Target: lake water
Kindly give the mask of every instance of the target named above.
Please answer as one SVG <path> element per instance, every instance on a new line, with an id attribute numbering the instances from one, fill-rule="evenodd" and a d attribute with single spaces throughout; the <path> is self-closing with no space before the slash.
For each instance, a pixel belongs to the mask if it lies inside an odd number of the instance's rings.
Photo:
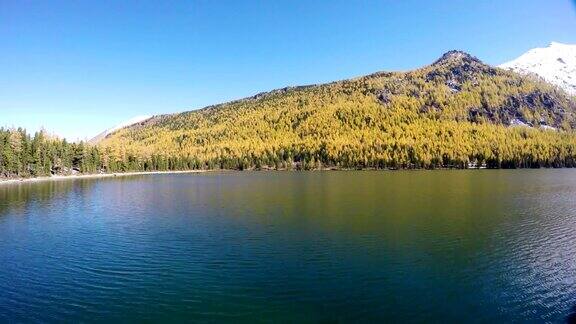
<path id="1" fill-rule="evenodd" d="M 140 176 L 0 185 L 0 322 L 120 321 L 277 322 L 363 322 L 390 321 L 417 322 L 566 321 L 576 305 L 576 170 L 509 170 L 378 172 L 239 172 Z"/>

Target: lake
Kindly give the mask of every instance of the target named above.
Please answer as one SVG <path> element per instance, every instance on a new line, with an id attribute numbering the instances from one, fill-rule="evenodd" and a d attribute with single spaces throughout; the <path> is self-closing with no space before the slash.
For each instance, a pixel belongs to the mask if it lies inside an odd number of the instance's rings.
<path id="1" fill-rule="evenodd" d="M 576 309 L 576 169 L 550 170 L 391 171 L 293 172 L 231 172 L 192 174 L 152 175 L 0 185 L 0 322 L 186 321 L 207 322 L 477 322 L 510 321 L 564 322 Z"/>

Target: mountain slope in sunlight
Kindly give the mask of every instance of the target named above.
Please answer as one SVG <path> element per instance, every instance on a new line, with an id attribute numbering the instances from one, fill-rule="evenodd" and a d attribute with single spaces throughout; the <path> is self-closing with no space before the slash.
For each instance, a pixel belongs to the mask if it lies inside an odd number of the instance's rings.
<path id="1" fill-rule="evenodd" d="M 324 84 L 280 89 L 239 100 L 184 113 L 157 116 L 109 135 L 101 143 L 113 159 L 156 159 L 160 157 L 179 157 L 202 167 L 241 168 L 305 166 L 309 168 L 320 166 L 355 168 L 390 167 L 394 168 L 463 166 L 472 161 L 484 161 L 493 167 L 571 164 L 576 151 L 572 131 L 576 126 L 576 104 L 566 93 L 540 80 L 488 65 L 464 52 L 450 51 L 431 65 L 409 72 L 380 72 L 357 78 Z"/>

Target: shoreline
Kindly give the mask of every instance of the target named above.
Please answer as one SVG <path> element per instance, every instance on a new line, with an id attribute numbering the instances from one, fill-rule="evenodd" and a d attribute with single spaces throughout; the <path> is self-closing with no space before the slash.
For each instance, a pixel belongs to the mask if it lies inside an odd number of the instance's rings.
<path id="1" fill-rule="evenodd" d="M 183 171 L 159 171 L 137 172 L 112 173 L 96 174 L 63 175 L 26 178 L 8 179 L 0 180 L 0 186 L 10 184 L 19 184 L 40 182 L 65 180 L 86 179 L 99 178 L 122 177 L 140 175 L 168 174 L 200 173 L 208 172 L 210 170 L 187 170 Z"/>
<path id="2" fill-rule="evenodd" d="M 329 168 L 305 170 L 287 169 L 247 169 L 242 171 L 227 169 L 210 169 L 167 171 L 147 171 L 125 172 L 94 174 L 60 175 L 39 177 L 7 179 L 0 179 L 0 186 L 10 184 L 19 184 L 41 182 L 52 181 L 99 178 L 122 177 L 141 175 L 178 174 L 203 173 L 210 172 L 298 172 L 342 172 L 359 171 L 366 172 L 377 171 L 375 172 L 386 171 L 390 172 L 401 171 L 415 172 L 422 171 L 447 171 L 445 170 L 460 171 L 499 170 L 525 170 L 548 169 L 573 169 L 569 167 L 557 168 L 544 168 L 518 168 L 514 169 L 498 168 L 491 169 L 489 168 L 445 168 L 425 169 L 421 168 L 407 169 L 376 169 L 372 168 L 356 169 L 343 169 Z"/>

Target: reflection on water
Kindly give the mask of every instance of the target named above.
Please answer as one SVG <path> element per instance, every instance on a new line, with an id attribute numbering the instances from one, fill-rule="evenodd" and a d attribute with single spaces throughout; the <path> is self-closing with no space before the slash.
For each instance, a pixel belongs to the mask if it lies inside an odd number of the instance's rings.
<path id="1" fill-rule="evenodd" d="M 0 321 L 142 320 L 291 321 L 565 321 L 576 302 L 576 175 L 573 170 L 488 170 L 484 171 L 386 172 L 258 172 L 143 176 L 20 184 L 0 187 Z"/>

